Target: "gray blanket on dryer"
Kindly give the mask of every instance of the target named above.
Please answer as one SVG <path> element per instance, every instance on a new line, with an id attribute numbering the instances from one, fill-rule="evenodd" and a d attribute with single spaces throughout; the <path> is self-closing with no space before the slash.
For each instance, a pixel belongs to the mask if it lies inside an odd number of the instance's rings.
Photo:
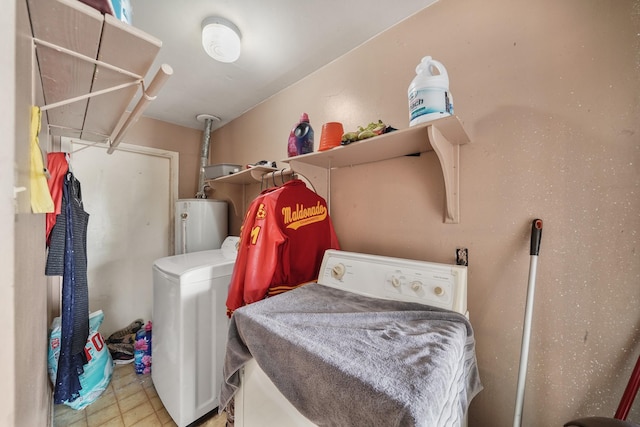
<path id="1" fill-rule="evenodd" d="M 283 294 L 238 309 L 231 318 L 224 368 L 224 380 L 220 398 L 221 408 L 226 407 L 240 384 L 239 369 L 253 357 L 281 392 L 306 418 L 321 426 L 460 426 L 471 400 L 482 388 L 477 370 L 473 332 L 468 320 L 458 313 L 413 303 L 370 298 L 313 283 Z"/>

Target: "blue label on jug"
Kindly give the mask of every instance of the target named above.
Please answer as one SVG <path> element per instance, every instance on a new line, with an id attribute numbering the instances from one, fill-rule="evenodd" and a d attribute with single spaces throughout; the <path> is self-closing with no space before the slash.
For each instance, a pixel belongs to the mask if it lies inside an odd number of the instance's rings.
<path id="1" fill-rule="evenodd" d="M 421 116 L 434 113 L 444 113 L 453 114 L 453 105 L 450 101 L 450 98 L 448 92 L 437 88 L 422 88 L 411 93 L 409 101 L 410 119 L 412 121 Z"/>

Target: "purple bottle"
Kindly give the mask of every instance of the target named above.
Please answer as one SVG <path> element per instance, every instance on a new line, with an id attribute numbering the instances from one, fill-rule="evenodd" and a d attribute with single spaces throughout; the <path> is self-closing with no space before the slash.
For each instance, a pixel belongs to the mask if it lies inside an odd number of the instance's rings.
<path id="1" fill-rule="evenodd" d="M 314 151 L 314 135 L 313 130 L 309 123 L 309 119 L 307 113 L 303 113 L 297 125 L 291 130 L 288 141 L 288 157 L 292 157 L 297 155 L 310 153 Z"/>
<path id="2" fill-rule="evenodd" d="M 314 133 L 312 128 L 309 123 L 309 119 L 307 113 L 303 113 L 299 124 L 294 130 L 294 134 L 296 142 L 296 147 L 299 155 L 304 154 L 313 153 L 314 149 Z"/>
<path id="3" fill-rule="evenodd" d="M 291 131 L 288 140 L 288 145 L 287 149 L 288 153 L 288 157 L 293 157 L 298 155 L 298 153 L 296 145 L 296 141 L 294 132 L 296 127 L 297 127 L 297 124 Z"/>

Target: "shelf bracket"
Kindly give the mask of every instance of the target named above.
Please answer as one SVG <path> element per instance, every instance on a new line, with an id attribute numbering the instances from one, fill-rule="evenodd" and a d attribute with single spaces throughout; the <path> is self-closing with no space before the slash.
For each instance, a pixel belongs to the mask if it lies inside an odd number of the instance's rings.
<path id="1" fill-rule="evenodd" d="M 238 186 L 233 184 L 223 184 L 221 185 L 212 181 L 207 181 L 206 186 L 207 186 L 216 192 L 216 199 L 227 201 L 233 209 L 235 216 L 240 216 L 243 220 L 244 210 L 244 202 L 246 195 L 245 185 L 243 186 L 240 195 L 236 190 Z"/>
<path id="2" fill-rule="evenodd" d="M 459 157 L 460 145 L 449 142 L 435 126 L 432 125 L 427 127 L 429 140 L 440 162 L 444 178 L 445 192 L 446 197 L 445 202 L 445 223 L 457 224 L 460 220 L 459 191 Z"/>

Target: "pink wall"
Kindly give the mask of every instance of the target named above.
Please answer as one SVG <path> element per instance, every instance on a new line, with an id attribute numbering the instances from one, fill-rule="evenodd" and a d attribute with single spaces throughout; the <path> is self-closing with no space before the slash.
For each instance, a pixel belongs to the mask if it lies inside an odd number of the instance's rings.
<path id="1" fill-rule="evenodd" d="M 332 215 L 343 249 L 441 262 L 454 262 L 455 247 L 469 247 L 469 311 L 476 332 L 479 367 L 485 388 L 471 404 L 470 426 L 506 426 L 512 424 L 529 263 L 529 234 L 532 218 L 541 217 L 545 223 L 540 254 L 523 426 L 561 425 L 576 416 L 613 415 L 640 347 L 640 285 L 640 264 L 635 253 L 639 228 L 639 139 L 638 21 L 632 0 L 611 2 L 572 0 L 561 1 L 448 0 L 439 2 L 276 95 L 213 134 L 212 163 L 245 163 L 286 158 L 287 135 L 302 111 L 307 112 L 318 135 L 323 122 L 340 120 L 347 130 L 380 119 L 398 128 L 408 127 L 407 89 L 421 56 L 430 55 L 444 63 L 449 73 L 456 111 L 473 143 L 461 147 L 460 193 L 461 223 L 443 224 L 444 191 L 442 174 L 434 153 L 332 171 L 331 180 Z M 246 189 L 248 200 L 259 191 L 259 184 Z M 640 420 L 637 402 L 631 417 Z"/>
<path id="2" fill-rule="evenodd" d="M 523 426 L 555 426 L 582 415 L 613 415 L 640 347 L 640 265 L 636 254 L 640 206 L 638 197 L 640 150 L 638 51 L 637 35 L 640 29 L 634 0 L 603 1 L 447 0 L 435 4 L 262 103 L 212 135 L 211 163 L 245 163 L 285 159 L 288 133 L 303 111 L 308 113 L 319 137 L 322 122 L 341 121 L 347 130 L 381 119 L 399 129 L 408 127 L 407 89 L 421 56 L 430 55 L 444 63 L 449 73 L 456 111 L 473 143 L 461 147 L 460 189 L 461 223 L 443 224 L 444 192 L 442 173 L 434 153 L 332 171 L 331 180 L 332 215 L 343 249 L 441 262 L 454 262 L 455 247 L 469 247 L 469 311 L 476 332 L 478 363 L 485 388 L 472 403 L 469 426 L 507 426 L 512 424 L 529 261 L 529 233 L 532 218 L 541 217 L 545 223 L 540 254 Z M 123 141 L 180 152 L 180 197 L 193 197 L 196 190 L 201 131 L 142 118 Z M 223 198 L 242 187 L 216 187 L 212 196 Z M 261 189 L 259 183 L 245 188 L 245 204 Z M 230 231 L 238 232 L 244 206 L 240 206 Z M 640 421 L 640 410 L 637 402 L 630 418 Z"/>

